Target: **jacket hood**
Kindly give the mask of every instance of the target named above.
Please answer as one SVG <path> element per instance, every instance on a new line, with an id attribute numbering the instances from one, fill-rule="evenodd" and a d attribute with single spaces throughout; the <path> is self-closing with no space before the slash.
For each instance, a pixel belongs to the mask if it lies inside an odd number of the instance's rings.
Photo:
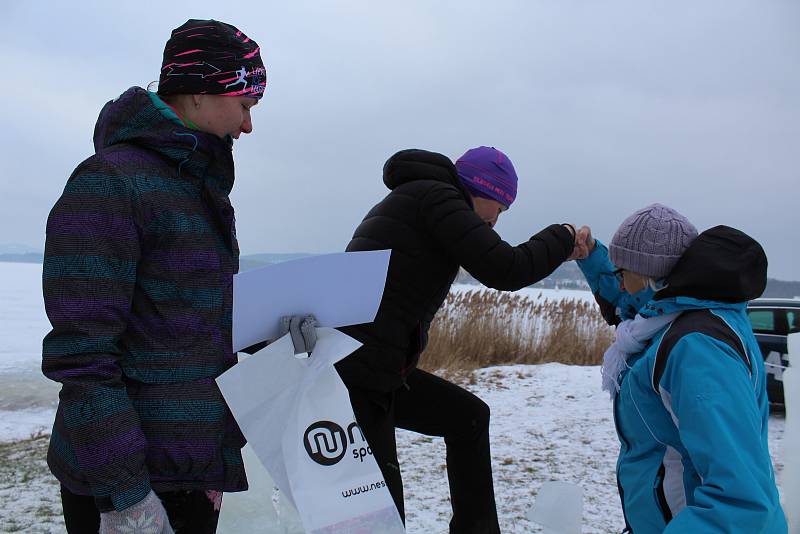
<path id="1" fill-rule="evenodd" d="M 191 129 L 185 126 L 169 107 L 155 95 L 139 87 L 132 87 L 117 98 L 107 103 L 100 112 L 94 131 L 94 144 L 96 153 L 119 144 L 129 144 L 154 151 L 166 158 L 178 162 L 181 167 L 188 163 L 187 169 L 199 165 L 204 168 L 211 160 L 231 159 L 232 140 L 220 138 L 212 134 Z"/>
<path id="2" fill-rule="evenodd" d="M 766 286 L 767 272 L 767 257 L 761 245 L 751 237 L 736 229 L 720 225 L 702 232 L 688 247 L 666 279 L 667 287 L 654 295 L 655 301 L 676 297 L 687 297 L 691 299 L 729 303 L 741 303 L 757 298 L 762 294 Z"/>
<path id="3" fill-rule="evenodd" d="M 443 182 L 456 187 L 464 196 L 468 203 L 472 206 L 472 199 L 460 180 L 455 166 L 451 160 L 442 154 L 418 149 L 406 149 L 398 152 L 387 160 L 383 168 L 383 181 L 390 191 L 403 184 L 418 180 L 431 180 Z"/>

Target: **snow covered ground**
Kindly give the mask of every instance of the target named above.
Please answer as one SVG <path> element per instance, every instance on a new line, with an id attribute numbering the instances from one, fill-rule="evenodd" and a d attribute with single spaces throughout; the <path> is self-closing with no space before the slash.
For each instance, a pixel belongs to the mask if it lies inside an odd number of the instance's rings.
<path id="1" fill-rule="evenodd" d="M 583 519 L 585 533 L 620 532 L 623 525 L 614 478 L 614 463 L 618 445 L 611 417 L 611 406 L 606 394 L 600 390 L 598 368 L 550 364 L 530 366 L 508 366 L 484 369 L 459 379 L 463 385 L 484 399 L 491 407 L 495 487 L 502 531 L 509 534 L 539 532 L 538 527 L 524 518 L 543 482 L 557 479 L 579 484 L 584 488 L 585 508 Z M 44 461 L 46 438 L 15 442 L 40 430 L 49 431 L 58 388 L 39 374 L 41 340 L 49 328 L 41 303 L 41 265 L 0 263 L 0 444 L 0 528 L 0 532 L 64 533 L 59 516 L 58 486 L 47 471 Z M 445 451 L 443 441 L 399 430 L 398 447 L 404 479 L 408 533 L 431 534 L 446 533 L 450 510 L 445 467 Z M 770 420 L 770 444 L 779 484 L 783 465 L 781 443 L 785 423 L 781 415 Z M 592 298 L 588 291 L 528 289 L 521 291 L 535 298 Z M 254 528 L 251 532 L 271 532 L 275 530 Z"/>
<path id="2" fill-rule="evenodd" d="M 608 395 L 600 389 L 599 368 L 548 364 L 527 366 L 504 366 L 480 370 L 463 385 L 485 400 L 492 410 L 491 433 L 495 487 L 501 528 L 504 533 L 540 532 L 539 527 L 524 518 L 534 499 L 543 482 L 557 480 L 579 484 L 584 490 L 583 533 L 621 532 L 624 526 L 615 480 L 614 469 L 618 447 Z M 405 432 L 398 432 L 398 447 L 405 480 L 408 532 L 429 533 L 446 533 L 449 516 L 443 442 Z M 770 445 L 779 485 L 783 465 L 781 443 L 785 421 L 782 416 L 770 419 Z"/>

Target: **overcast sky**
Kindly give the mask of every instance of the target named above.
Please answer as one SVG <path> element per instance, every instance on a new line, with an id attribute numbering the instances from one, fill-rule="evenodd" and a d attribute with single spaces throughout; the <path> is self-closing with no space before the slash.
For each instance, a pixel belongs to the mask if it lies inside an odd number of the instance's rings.
<path id="1" fill-rule="evenodd" d="M 738 227 L 762 242 L 770 258 L 770 277 L 800 280 L 800 2 L 792 1 L 492 1 L 340 1 L 190 2 L 64 2 L 0 2 L 0 243 L 20 243 L 42 249 L 46 217 L 74 167 L 92 153 L 92 132 L 100 107 L 132 85 L 145 86 L 158 77 L 163 47 L 172 29 L 190 18 L 214 18 L 236 25 L 259 43 L 268 72 L 268 91 L 254 112 L 254 133 L 239 140 L 234 147 L 237 175 L 233 196 L 242 253 L 342 251 L 365 212 L 387 192 L 381 181 L 381 165 L 394 151 L 413 147 L 439 151 L 455 159 L 469 147 L 492 144 L 509 154 L 520 177 L 518 200 L 496 227 L 503 237 L 517 244 L 551 222 L 587 224 L 606 242 L 626 215 L 652 202 L 666 203 L 683 213 L 701 230 L 720 223 Z"/>

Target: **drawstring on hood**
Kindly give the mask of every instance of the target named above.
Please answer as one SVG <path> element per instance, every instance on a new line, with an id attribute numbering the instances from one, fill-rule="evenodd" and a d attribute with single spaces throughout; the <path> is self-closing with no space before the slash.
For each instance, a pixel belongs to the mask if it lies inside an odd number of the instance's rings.
<path id="1" fill-rule="evenodd" d="M 180 136 L 186 136 L 191 137 L 194 141 L 194 145 L 190 153 L 186 157 L 186 158 L 179 162 L 177 175 L 180 179 L 181 175 L 181 171 L 184 164 L 190 160 L 192 154 L 196 151 L 198 144 L 198 139 L 193 133 L 179 132 L 175 131 L 173 135 Z"/>
<path id="2" fill-rule="evenodd" d="M 107 103 L 101 111 L 94 131 L 94 145 L 97 153 L 117 145 L 126 143 L 145 148 L 159 156 L 174 161 L 178 168 L 177 176 L 182 179 L 193 177 L 199 180 L 213 179 L 213 189 L 225 195 L 229 194 L 233 186 L 232 140 L 228 138 L 222 139 L 213 134 L 191 129 L 156 95 L 138 87 L 132 87 L 117 98 Z M 215 168 L 232 170 L 227 172 L 216 171 Z"/>

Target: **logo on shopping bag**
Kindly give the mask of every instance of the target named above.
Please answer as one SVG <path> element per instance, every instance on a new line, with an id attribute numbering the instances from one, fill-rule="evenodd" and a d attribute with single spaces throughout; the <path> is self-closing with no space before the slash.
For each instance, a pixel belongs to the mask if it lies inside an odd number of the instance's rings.
<path id="1" fill-rule="evenodd" d="M 306 451 L 311 459 L 320 465 L 330 466 L 334 465 L 340 461 L 344 456 L 347 450 L 347 440 L 345 432 L 338 424 L 330 421 L 319 421 L 309 426 L 305 432 L 304 439 L 304 444 Z"/>
<path id="2" fill-rule="evenodd" d="M 310 458 L 317 463 L 326 466 L 336 465 L 345 455 L 349 446 L 353 445 L 352 452 L 353 459 L 363 463 L 365 458 L 372 455 L 372 450 L 368 445 L 360 428 L 356 422 L 352 422 L 347 428 L 346 433 L 338 423 L 328 421 L 318 421 L 307 428 L 304 437 L 304 446 Z"/>

